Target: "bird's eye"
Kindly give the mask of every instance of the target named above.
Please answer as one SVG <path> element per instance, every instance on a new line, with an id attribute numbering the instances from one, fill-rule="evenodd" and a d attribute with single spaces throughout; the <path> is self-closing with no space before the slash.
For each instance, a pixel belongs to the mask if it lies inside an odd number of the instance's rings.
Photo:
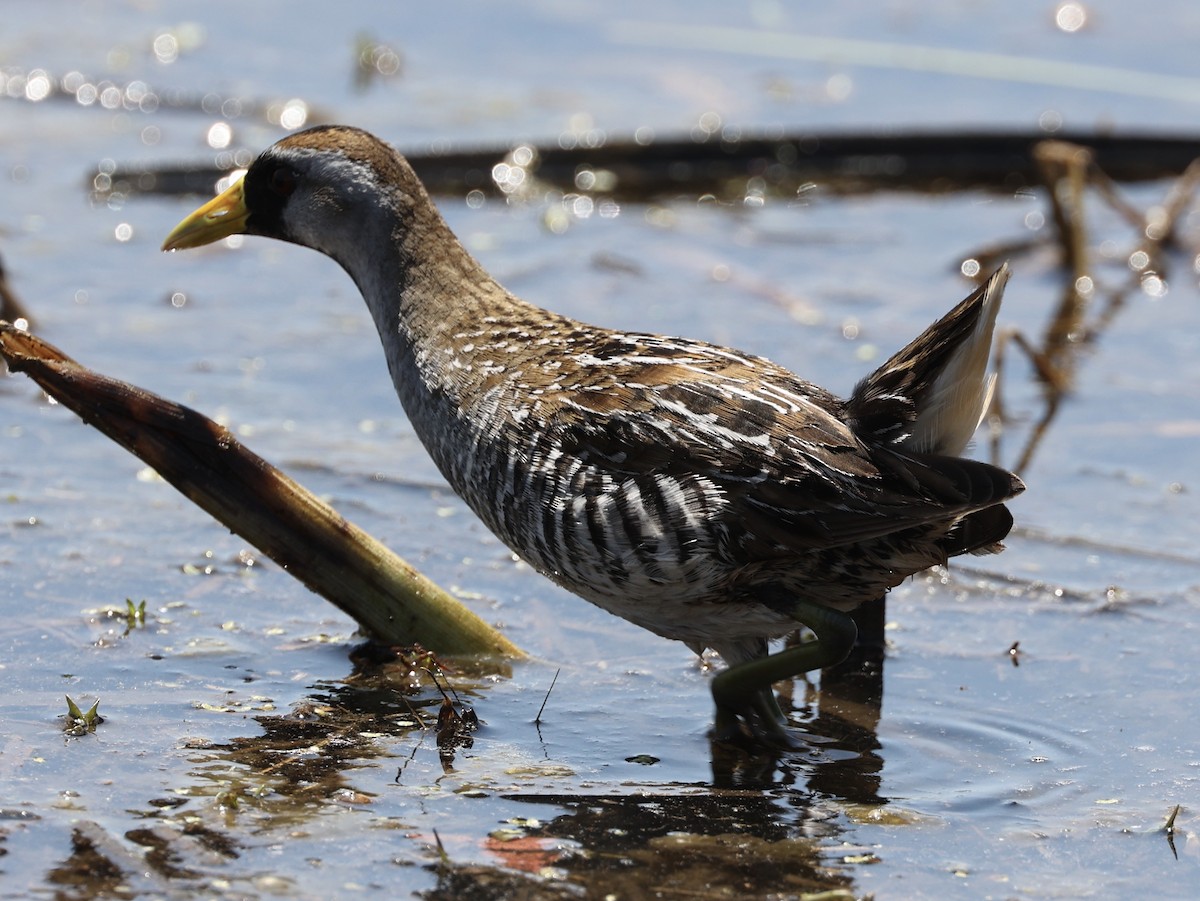
<path id="1" fill-rule="evenodd" d="M 268 187 L 273 193 L 282 198 L 286 198 L 294 192 L 299 182 L 299 174 L 294 170 L 284 167 L 280 167 L 271 172 L 268 182 Z"/>

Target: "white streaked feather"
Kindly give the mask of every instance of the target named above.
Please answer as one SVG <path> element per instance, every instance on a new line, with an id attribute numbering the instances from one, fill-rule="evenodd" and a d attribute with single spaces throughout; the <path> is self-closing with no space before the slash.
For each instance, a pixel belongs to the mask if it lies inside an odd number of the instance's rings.
<path id="1" fill-rule="evenodd" d="M 971 334 L 951 356 L 929 391 L 921 400 L 917 415 L 903 444 L 907 449 L 920 452 L 937 451 L 944 454 L 957 455 L 965 450 L 982 420 L 994 389 L 995 377 L 986 375 L 1001 298 L 1008 279 L 1008 271 L 1006 266 L 993 280 L 983 298 L 977 323 Z"/>

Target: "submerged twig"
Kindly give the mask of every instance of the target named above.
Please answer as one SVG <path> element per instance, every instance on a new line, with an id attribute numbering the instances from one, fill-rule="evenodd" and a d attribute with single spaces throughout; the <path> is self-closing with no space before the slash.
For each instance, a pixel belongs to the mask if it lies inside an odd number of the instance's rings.
<path id="1" fill-rule="evenodd" d="M 240 443 L 227 430 L 193 410 L 130 385 L 86 369 L 49 344 L 20 329 L 0 321 L 0 354 L 14 371 L 24 372 L 66 407 L 149 464 L 184 495 L 272 558 L 292 575 L 350 615 L 374 637 L 393 644 L 421 644 L 444 654 L 523 656 L 515 645 L 402 559 Z"/>
<path id="2" fill-rule="evenodd" d="M 558 677 L 561 671 L 561 667 L 556 672 L 552 680 L 537 714 L 534 721 L 535 725 L 540 726 L 542 714 L 548 702 L 549 697 L 556 683 Z"/>
<path id="3" fill-rule="evenodd" d="M 1174 843 L 1175 829 L 1175 821 L 1181 809 L 1181 805 L 1176 804 L 1169 815 L 1165 824 L 1163 830 L 1166 835 L 1169 846 L 1175 859 L 1178 860 L 1178 854 Z"/>
<path id="4" fill-rule="evenodd" d="M 436 828 L 432 828 L 432 832 L 435 842 L 435 846 L 438 860 L 437 865 L 437 871 L 440 879 L 449 869 L 453 864 Z"/>
<path id="5" fill-rule="evenodd" d="M 1164 831 L 1169 834 L 1173 834 L 1175 829 L 1175 821 L 1181 809 L 1181 805 L 1176 804 L 1172 810 L 1164 826 Z"/>
<path id="6" fill-rule="evenodd" d="M 995 368 L 999 378 L 990 409 L 993 459 L 999 461 L 1001 436 L 1007 418 L 1002 391 L 1008 346 L 1015 345 L 1028 358 L 1042 387 L 1043 409 L 1030 428 L 1016 463 L 1008 467 L 1018 474 L 1025 472 L 1073 385 L 1082 348 L 1097 342 L 1114 320 L 1129 295 L 1138 288 L 1155 297 L 1165 291 L 1166 249 L 1176 242 L 1179 222 L 1193 205 L 1200 186 L 1200 158 L 1192 160 L 1172 186 L 1164 202 L 1143 213 L 1122 197 L 1111 174 L 1104 171 L 1094 148 L 1065 140 L 1044 141 L 1033 149 L 1056 228 L 1064 278 L 1061 299 L 1052 312 L 1040 341 L 1035 342 L 1016 329 L 999 334 L 995 350 Z M 1089 250 L 1083 201 L 1090 188 L 1138 232 L 1137 245 L 1126 256 L 1126 272 L 1118 286 L 1101 291 L 1093 255 Z M 1090 312 L 1095 296 L 1103 293 L 1107 299 L 1097 314 Z M 972 255 L 985 262 L 993 251 L 988 249 Z"/>
<path id="7" fill-rule="evenodd" d="M 1033 155 L 1050 200 L 1052 216 L 1058 230 L 1060 244 L 1064 253 L 1064 266 L 1078 279 L 1088 274 L 1089 268 L 1086 223 L 1083 208 L 1083 198 L 1093 164 L 1094 154 L 1086 147 L 1061 140 L 1047 140 L 1033 147 Z"/>
<path id="8" fill-rule="evenodd" d="M 640 202 L 706 195 L 736 201 L 748 194 L 791 198 L 815 184 L 830 192 L 849 193 L 883 190 L 949 191 L 959 189 L 1015 190 L 1045 183 L 1034 150 L 1047 138 L 1043 131 L 950 130 L 864 133 L 799 130 L 780 134 L 747 132 L 714 124 L 711 131 L 701 127 L 691 134 L 654 136 L 646 129 L 625 137 L 588 133 L 514 146 L 405 148 L 406 157 L 431 194 L 458 196 L 475 191 L 510 196 L 518 187 L 523 194 L 534 179 L 545 190 Z M 1177 175 L 1200 155 L 1200 135 L 1062 130 L 1056 140 L 1086 148 L 1111 180 L 1140 181 Z M 250 162 L 250 153 L 221 151 L 216 160 L 180 165 L 107 165 L 90 176 L 89 186 L 98 196 L 150 194 L 211 194 L 215 182 Z"/>

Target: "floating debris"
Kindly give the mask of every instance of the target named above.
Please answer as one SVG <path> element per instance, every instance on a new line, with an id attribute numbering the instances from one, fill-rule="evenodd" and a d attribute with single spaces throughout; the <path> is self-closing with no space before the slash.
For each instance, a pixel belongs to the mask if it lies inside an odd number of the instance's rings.
<path id="1" fill-rule="evenodd" d="M 1042 132 L 953 132 L 845 134 L 793 133 L 750 135 L 724 130 L 711 133 L 702 130 L 687 136 L 660 139 L 637 132 L 632 138 L 583 140 L 571 133 L 541 144 L 455 150 L 447 146 L 407 150 L 405 155 L 428 190 L 435 194 L 466 197 L 476 207 L 488 196 L 525 199 L 555 191 L 578 213 L 576 199 L 583 199 L 586 212 L 604 215 L 606 207 L 591 198 L 645 202 L 684 196 L 758 205 L 768 196 L 794 198 L 817 188 L 838 193 L 858 193 L 884 189 L 941 192 L 964 189 L 1013 191 L 1045 183 L 1037 149 L 1048 137 Z M 1140 181 L 1179 175 L 1200 155 L 1200 136 L 1058 132 L 1055 143 L 1086 147 L 1096 165 L 1114 181 Z M 216 181 L 250 162 L 244 151 L 228 151 L 217 161 L 180 166 L 114 165 L 100 172 L 108 181 L 93 187 L 101 198 L 108 193 L 210 194 Z"/>

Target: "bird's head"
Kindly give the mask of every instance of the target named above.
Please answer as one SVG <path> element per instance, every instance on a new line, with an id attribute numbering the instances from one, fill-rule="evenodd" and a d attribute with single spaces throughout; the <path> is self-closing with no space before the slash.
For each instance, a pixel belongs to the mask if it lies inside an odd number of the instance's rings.
<path id="1" fill-rule="evenodd" d="M 402 234 L 432 208 L 407 162 L 391 147 L 365 131 L 345 126 L 319 126 L 284 138 L 263 152 L 248 168 L 244 177 L 184 219 L 167 237 L 161 249 L 168 251 L 202 246 L 236 234 L 266 236 L 314 248 L 348 265 L 370 241 L 371 230 L 386 230 L 385 240 L 402 241 Z"/>

